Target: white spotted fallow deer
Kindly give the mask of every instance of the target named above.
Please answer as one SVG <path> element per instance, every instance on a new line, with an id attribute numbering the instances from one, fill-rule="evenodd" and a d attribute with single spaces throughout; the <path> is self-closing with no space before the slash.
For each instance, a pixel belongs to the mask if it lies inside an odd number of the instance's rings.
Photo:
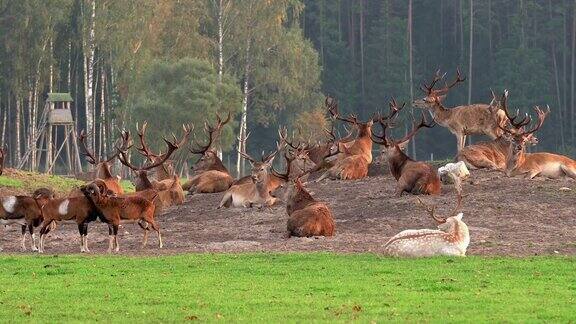
<path id="1" fill-rule="evenodd" d="M 457 201 L 457 206 L 448 218 L 437 217 L 435 214 L 435 206 L 431 207 L 427 206 L 418 198 L 419 203 L 425 208 L 430 215 L 438 224 L 438 229 L 434 230 L 430 229 L 408 230 L 403 231 L 395 235 L 385 244 L 384 248 L 385 254 L 397 257 L 427 257 L 444 255 L 445 256 L 465 256 L 467 248 L 470 242 L 469 231 L 467 225 L 462 221 L 463 213 L 457 213 L 461 204 L 462 196 L 459 190 Z"/>

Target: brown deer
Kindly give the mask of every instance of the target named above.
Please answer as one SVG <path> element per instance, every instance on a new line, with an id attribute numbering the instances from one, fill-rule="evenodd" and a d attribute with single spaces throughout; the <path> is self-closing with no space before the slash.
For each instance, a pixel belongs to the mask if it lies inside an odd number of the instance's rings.
<path id="1" fill-rule="evenodd" d="M 388 116 L 379 118 L 379 123 L 382 128 L 382 135 L 372 134 L 374 142 L 383 146 L 383 155 L 387 157 L 391 173 L 397 181 L 397 185 L 395 191 L 395 196 L 399 197 L 405 192 L 416 194 L 421 194 L 436 195 L 441 193 L 441 186 L 440 179 L 435 169 L 430 165 L 424 162 L 419 161 L 415 161 L 405 154 L 404 150 L 411 138 L 422 128 L 430 128 L 434 125 L 427 122 L 423 113 L 420 123 L 413 125 L 413 129 L 401 139 L 397 140 L 393 140 L 386 134 L 386 130 L 394 120 L 400 110 L 404 108 L 404 103 L 399 109 L 394 98 L 390 103 L 390 112 Z"/>
<path id="2" fill-rule="evenodd" d="M 289 217 L 287 223 L 288 236 L 304 237 L 321 236 L 334 236 L 335 226 L 331 211 L 325 203 L 315 200 L 305 188 L 301 180 L 301 178 L 314 170 L 312 169 L 303 170 L 297 177 L 292 176 L 291 167 L 299 152 L 294 152 L 290 155 L 285 152 L 285 157 L 287 162 L 286 173 L 282 174 L 278 173 L 272 167 L 271 172 L 285 181 L 271 193 L 272 196 L 286 202 L 286 209 Z"/>
<path id="3" fill-rule="evenodd" d="M 338 105 L 335 99 L 327 98 L 325 103 L 329 111 L 333 118 L 353 125 L 357 130 L 357 136 L 353 141 L 346 143 L 342 142 L 338 143 L 338 148 L 341 153 L 337 156 L 334 165 L 325 172 L 317 181 L 320 181 L 326 178 L 346 180 L 350 180 L 361 179 L 367 176 L 368 172 L 368 167 L 372 160 L 372 148 L 371 129 L 375 119 L 374 117 L 366 122 L 359 122 L 356 116 L 350 115 L 347 117 L 342 117 L 338 111 Z"/>
<path id="4" fill-rule="evenodd" d="M 161 190 L 171 187 L 175 173 L 172 161 L 166 158 L 167 154 L 171 155 L 175 152 L 155 153 L 153 152 L 146 143 L 145 139 L 147 127 L 147 122 L 145 122 L 141 128 L 136 126 L 140 143 L 140 147 L 137 147 L 137 151 L 156 166 L 148 170 L 151 170 L 152 176 L 151 180 L 154 184 L 154 186 Z M 182 137 L 179 141 L 174 134 L 172 134 L 173 140 L 173 144 L 178 148 L 183 147 L 187 141 L 189 136 L 193 129 L 190 125 L 183 124 L 182 127 L 183 133 Z M 141 187 L 140 178 L 136 178 L 135 182 L 136 188 Z M 160 161 L 163 163 L 156 163 Z"/>
<path id="5" fill-rule="evenodd" d="M 3 173 L 4 165 L 5 154 L 6 152 L 3 147 L 0 147 L 0 177 Z"/>
<path id="6" fill-rule="evenodd" d="M 455 81 L 441 89 L 433 89 L 437 82 L 443 79 L 444 75 L 440 76 L 439 70 L 429 85 L 425 85 L 421 88 L 425 93 L 425 97 L 414 101 L 413 106 L 417 108 L 427 109 L 432 115 L 435 122 L 446 128 L 457 137 L 457 148 L 458 152 L 464 148 L 467 135 L 478 134 L 482 134 L 486 135 L 492 139 L 498 138 L 502 133 L 501 127 L 506 124 L 506 118 L 503 112 L 498 110 L 496 120 L 493 116 L 491 109 L 498 109 L 491 105 L 483 104 L 475 104 L 450 108 L 444 107 L 442 103 L 450 89 L 466 80 L 461 75 L 458 69 Z"/>
<path id="7" fill-rule="evenodd" d="M 211 147 L 220 134 L 223 126 L 229 122 L 231 118 L 230 112 L 224 122 L 218 114 L 216 126 L 211 126 L 205 123 L 205 129 L 208 134 L 208 144 L 203 146 L 196 143 L 197 148 L 191 148 L 190 153 L 201 155 L 200 159 L 194 164 L 192 168 L 194 175 L 183 185 L 183 189 L 188 191 L 193 194 L 196 193 L 213 193 L 226 191 L 232 184 L 234 180 L 227 169 L 224 165 L 216 152 Z"/>
<path id="8" fill-rule="evenodd" d="M 110 155 L 103 160 L 95 157 L 94 153 L 89 150 L 86 144 L 86 134 L 83 129 L 78 137 L 78 139 L 85 153 L 83 153 L 86 157 L 87 162 L 93 165 L 96 172 L 94 179 L 100 179 L 106 182 L 106 184 L 110 190 L 118 194 L 122 194 L 123 190 L 119 182 L 121 178 L 120 176 L 113 176 L 111 172 L 110 163 L 120 154 L 116 149 L 115 153 Z M 121 135 L 121 149 L 126 150 L 131 146 L 130 141 L 130 136 L 128 132 L 124 131 Z M 81 196 L 82 194 L 77 190 L 72 193 L 73 196 Z"/>
<path id="9" fill-rule="evenodd" d="M 518 127 L 518 123 L 514 123 L 514 119 L 510 119 L 511 125 L 517 129 L 513 131 L 507 128 L 503 128 L 511 137 L 506 165 L 506 174 L 510 177 L 518 175 L 523 175 L 527 178 L 532 179 L 537 176 L 541 176 L 553 179 L 560 178 L 566 176 L 576 180 L 576 161 L 563 155 L 548 153 L 525 153 L 525 147 L 530 141 L 534 133 L 541 128 L 545 119 L 550 112 L 549 106 L 545 112 L 537 106 L 534 109 L 537 115 L 538 119 L 536 123 L 531 129 L 527 130 Z M 528 117 L 526 125 L 531 122 L 531 118 Z"/>
<path id="10" fill-rule="evenodd" d="M 492 170 L 505 171 L 508 154 L 511 138 L 507 132 L 503 132 L 499 137 L 491 141 L 481 142 L 471 145 L 465 147 L 456 155 L 455 160 L 464 162 L 469 169 L 488 169 Z M 500 101 L 496 101 L 496 97 L 493 92 L 494 99 L 492 103 L 496 102 L 500 108 L 496 111 L 491 103 L 491 110 L 494 118 L 499 118 L 500 114 L 500 109 L 504 112 L 508 120 L 515 120 L 518 114 L 514 117 L 511 117 L 508 111 L 507 106 L 508 91 L 504 91 Z M 531 134 L 527 138 L 529 144 L 536 145 L 538 142 L 537 138 Z M 524 126 L 522 122 L 512 125 L 516 127 L 510 129 L 511 132 L 516 132 Z"/>
<path id="11" fill-rule="evenodd" d="M 448 218 L 443 218 L 435 216 L 435 210 L 436 206 L 429 207 L 418 198 L 419 203 L 423 206 L 430 215 L 438 224 L 438 230 L 433 230 L 429 229 L 409 230 L 402 231 L 391 238 L 384 246 L 385 254 L 397 257 L 427 257 L 443 255 L 446 256 L 465 256 L 467 248 L 470 242 L 469 231 L 467 225 L 462 221 L 463 213 L 457 213 L 460 208 L 462 197 L 461 193 L 458 192 L 457 205 Z"/>
<path id="12" fill-rule="evenodd" d="M 37 251 L 38 249 L 36 245 L 36 236 L 34 233 L 34 227 L 38 227 L 42 221 L 42 215 L 41 208 L 50 200 L 55 198 L 53 191 L 45 188 L 39 188 L 30 196 L 8 196 L 0 198 L 0 225 L 6 225 L 17 224 L 21 225 L 22 231 L 22 250 L 26 252 L 26 232 L 27 228 L 31 237 L 32 245 L 32 251 Z"/>
<path id="13" fill-rule="evenodd" d="M 272 176 L 270 171 L 274 158 L 278 150 L 262 157 L 261 161 L 257 161 L 247 154 L 239 152 L 242 156 L 250 162 L 252 167 L 250 178 L 251 181 L 241 180 L 231 186 L 225 193 L 220 203 L 218 208 L 229 207 L 269 207 L 273 205 L 277 202 L 277 198 L 270 196 L 270 192 L 277 188 L 282 182 L 280 178 L 278 181 L 271 181 Z"/>

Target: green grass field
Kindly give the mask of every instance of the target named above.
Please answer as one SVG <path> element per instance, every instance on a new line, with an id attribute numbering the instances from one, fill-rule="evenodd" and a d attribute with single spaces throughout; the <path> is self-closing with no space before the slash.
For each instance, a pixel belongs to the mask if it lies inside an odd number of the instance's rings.
<path id="1" fill-rule="evenodd" d="M 47 322 L 92 321 L 120 322 L 181 321 L 189 320 L 241 322 L 369 321 L 498 322 L 554 321 L 571 322 L 576 321 L 576 259 L 555 257 L 522 259 L 469 257 L 460 259 L 444 258 L 409 260 L 383 258 L 375 255 L 343 255 L 315 253 L 311 254 L 198 254 L 158 257 L 54 256 L 4 256 L 0 258 L 0 318 L 5 320 Z"/>

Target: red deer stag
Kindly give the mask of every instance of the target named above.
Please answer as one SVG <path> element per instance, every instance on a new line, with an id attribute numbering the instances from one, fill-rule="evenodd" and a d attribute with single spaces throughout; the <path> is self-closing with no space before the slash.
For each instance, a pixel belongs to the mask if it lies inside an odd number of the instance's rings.
<path id="1" fill-rule="evenodd" d="M 191 148 L 190 153 L 201 155 L 200 159 L 196 163 L 192 168 L 194 176 L 183 185 L 183 189 L 188 191 L 193 194 L 196 193 L 212 193 L 225 191 L 235 182 L 233 178 L 218 156 L 217 152 L 212 149 L 213 144 L 219 136 L 224 125 L 228 123 L 231 118 L 230 112 L 224 122 L 218 114 L 216 127 L 205 124 L 205 129 L 208 134 L 208 143 L 204 146 L 196 144 L 197 148 Z"/>
<path id="2" fill-rule="evenodd" d="M 397 181 L 395 196 L 399 197 L 405 192 L 416 194 L 427 194 L 436 195 L 441 193 L 441 186 L 440 179 L 435 169 L 430 165 L 424 162 L 419 161 L 415 161 L 405 154 L 404 150 L 411 138 L 422 128 L 430 128 L 434 125 L 427 123 L 424 113 L 419 124 L 414 124 L 412 131 L 402 138 L 398 140 L 391 139 L 386 133 L 387 128 L 394 120 L 400 110 L 406 105 L 404 103 L 399 109 L 394 98 L 390 103 L 390 112 L 388 116 L 380 118 L 379 123 L 382 128 L 382 135 L 372 134 L 374 142 L 383 146 L 383 155 L 387 157 L 391 173 Z"/>
<path id="3" fill-rule="evenodd" d="M 523 175 L 527 178 L 531 179 L 537 176 L 541 176 L 553 179 L 560 178 L 566 176 L 576 180 L 576 161 L 563 155 L 548 153 L 525 153 L 525 147 L 530 141 L 534 133 L 541 128 L 545 119 L 550 111 L 549 106 L 545 112 L 537 106 L 534 109 L 537 115 L 538 120 L 534 126 L 530 130 L 518 129 L 513 131 L 507 128 L 503 128 L 511 137 L 506 167 L 506 173 L 509 177 L 519 175 Z M 514 125 L 514 120 L 511 120 L 511 124 Z M 532 119 L 528 118 L 528 124 Z"/>
<path id="4" fill-rule="evenodd" d="M 352 115 L 343 118 L 338 111 L 338 105 L 335 99 L 331 98 L 327 98 L 325 103 L 333 118 L 351 124 L 356 128 L 358 133 L 356 139 L 348 143 L 338 143 L 340 153 L 336 158 L 334 165 L 325 172 L 317 181 L 320 181 L 326 178 L 346 180 L 350 180 L 361 179 L 367 176 L 368 172 L 368 167 L 372 160 L 372 148 L 371 129 L 375 119 L 373 118 L 365 122 L 359 122 L 356 116 Z"/>
<path id="5" fill-rule="evenodd" d="M 173 164 L 167 155 L 169 152 L 161 153 L 153 153 L 146 143 L 145 139 L 147 127 L 146 121 L 140 129 L 137 124 L 137 133 L 140 143 L 140 147 L 137 147 L 137 151 L 143 156 L 154 164 L 155 166 L 148 170 L 152 170 L 152 176 L 150 180 L 154 185 L 155 188 L 162 190 L 170 188 L 173 183 L 175 174 Z M 172 136 L 174 140 L 173 143 L 177 148 L 183 147 L 185 144 L 193 128 L 190 126 L 185 124 L 182 125 L 183 133 L 182 137 L 179 141 L 173 133 Z M 142 178 L 138 175 L 135 185 L 137 190 L 143 188 Z M 170 156 L 171 155 L 175 152 L 170 152 Z M 163 163 L 156 163 L 160 161 Z"/>
<path id="6" fill-rule="evenodd" d="M 496 170 L 504 172 L 506 168 L 506 164 L 509 148 L 509 144 L 512 139 L 507 132 L 503 132 L 499 137 L 491 141 L 481 142 L 464 147 L 456 156 L 455 160 L 464 162 L 469 169 L 485 169 Z M 507 106 L 508 91 L 505 91 L 500 100 L 496 101 L 496 97 L 493 93 L 494 98 L 493 103 L 497 103 L 498 110 L 492 109 L 492 113 L 495 118 L 499 118 L 501 109 L 512 123 L 513 128 L 510 129 L 511 132 L 515 132 L 525 126 L 527 119 L 519 122 L 514 121 L 518 116 L 511 117 L 508 111 Z M 535 146 L 538 142 L 536 136 L 530 135 L 527 142 Z"/>
<path id="7" fill-rule="evenodd" d="M 430 85 L 424 85 L 421 89 L 425 92 L 426 96 L 413 102 L 414 107 L 426 109 L 431 113 L 435 122 L 446 128 L 456 136 L 458 152 L 464 148 L 467 135 L 478 134 L 483 134 L 488 136 L 492 139 L 498 138 L 502 133 L 501 127 L 505 125 L 506 119 L 504 112 L 498 111 L 496 120 L 493 116 L 491 110 L 492 106 L 485 104 L 475 104 L 450 108 L 444 107 L 442 103 L 450 89 L 466 80 L 461 75 L 458 69 L 456 78 L 450 85 L 446 84 L 444 88 L 435 90 L 434 87 L 438 81 L 442 80 L 444 76 L 437 72 Z"/>
<path id="8" fill-rule="evenodd" d="M 435 215 L 435 206 L 431 207 L 427 206 L 418 198 L 419 202 L 439 225 L 437 230 L 426 229 L 412 230 L 405 230 L 392 237 L 384 246 L 385 254 L 397 257 L 427 257 L 443 255 L 446 256 L 465 256 L 467 248 L 470 242 L 469 231 L 467 225 L 462 221 L 463 213 L 457 213 L 460 208 L 462 196 L 458 192 L 457 205 L 449 218 L 440 218 Z"/>
<path id="9" fill-rule="evenodd" d="M 86 134 L 83 129 L 78 137 L 79 142 L 83 148 L 86 159 L 90 164 L 94 165 L 95 171 L 96 169 L 95 179 L 100 179 L 104 181 L 109 189 L 110 190 L 118 194 L 122 194 L 123 190 L 119 182 L 121 176 L 113 176 L 111 172 L 110 163 L 119 155 L 118 151 L 104 159 L 103 161 L 95 157 L 94 153 L 89 150 L 86 143 Z M 126 150 L 131 146 L 129 133 L 125 131 L 121 135 L 121 140 L 122 144 L 120 145 L 121 149 Z M 79 191 L 75 190 L 72 194 L 74 196 L 82 196 Z"/>
<path id="10" fill-rule="evenodd" d="M 270 192 L 279 186 L 282 181 L 278 178 L 278 183 L 270 181 L 272 175 L 270 171 L 273 160 L 280 148 L 278 150 L 262 157 L 261 161 L 257 161 L 245 153 L 238 152 L 251 163 L 252 169 L 249 181 L 241 179 L 230 187 L 225 193 L 220 203 L 218 208 L 227 207 L 267 207 L 274 205 L 278 199 L 270 196 Z"/>
<path id="11" fill-rule="evenodd" d="M 297 154 L 295 152 L 291 158 L 286 155 L 287 162 L 287 170 L 285 174 L 280 174 L 272 169 L 272 173 L 286 181 L 273 191 L 271 195 L 286 202 L 286 209 L 289 217 L 287 223 L 288 236 L 304 237 L 321 236 L 333 236 L 335 231 L 335 226 L 333 217 L 331 211 L 325 203 L 315 200 L 305 188 L 300 178 L 310 171 L 306 171 L 297 177 L 291 177 L 290 167 Z"/>

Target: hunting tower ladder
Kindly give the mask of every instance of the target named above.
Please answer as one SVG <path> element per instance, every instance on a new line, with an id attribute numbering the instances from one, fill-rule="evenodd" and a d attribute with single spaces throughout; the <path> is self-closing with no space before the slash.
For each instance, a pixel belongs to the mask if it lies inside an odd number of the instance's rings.
<path id="1" fill-rule="evenodd" d="M 59 158 L 68 171 L 69 176 L 82 171 L 82 169 L 76 137 L 76 132 L 75 125 L 70 108 L 70 103 L 74 101 L 69 93 L 49 93 L 34 136 L 32 145 L 28 148 L 17 168 L 22 169 L 28 162 L 31 170 L 39 170 L 40 163 L 44 156 L 44 172 L 51 174 Z M 56 149 L 59 142 L 58 137 L 59 134 L 63 134 L 64 138 L 60 141 L 60 146 Z M 65 150 L 65 158 L 61 155 L 64 148 Z"/>

